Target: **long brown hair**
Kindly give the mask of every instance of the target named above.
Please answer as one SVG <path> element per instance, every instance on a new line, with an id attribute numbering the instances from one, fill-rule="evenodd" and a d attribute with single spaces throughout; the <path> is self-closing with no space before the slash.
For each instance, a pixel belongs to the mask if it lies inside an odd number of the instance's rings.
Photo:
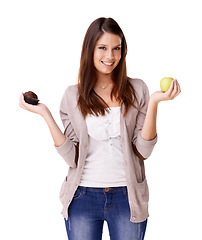
<path id="1" fill-rule="evenodd" d="M 104 115 L 107 110 L 105 110 L 109 107 L 105 101 L 99 96 L 95 92 L 93 88 L 97 80 L 96 70 L 94 66 L 93 56 L 96 43 L 101 36 L 102 36 L 104 32 L 112 33 L 118 35 L 122 39 L 121 48 L 121 58 L 117 66 L 113 71 L 112 75 L 112 79 L 114 83 L 114 86 L 111 93 L 111 98 L 114 96 L 118 102 L 119 101 L 125 105 L 125 111 L 124 115 L 126 115 L 131 106 L 137 107 L 133 104 L 137 101 L 135 91 L 130 82 L 127 76 L 126 69 L 126 63 L 127 45 L 125 37 L 121 29 L 115 20 L 111 18 L 99 18 L 92 22 L 87 31 L 84 39 L 82 49 L 80 62 L 80 66 L 78 78 L 78 92 L 79 96 L 78 101 L 78 106 L 84 118 L 85 118 L 87 114 L 94 114 L 98 117 L 98 114 Z"/>

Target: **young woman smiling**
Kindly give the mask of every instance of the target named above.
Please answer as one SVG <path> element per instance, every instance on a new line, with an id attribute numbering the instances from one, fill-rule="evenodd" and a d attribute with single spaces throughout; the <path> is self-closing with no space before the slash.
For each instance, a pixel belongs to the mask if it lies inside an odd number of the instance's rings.
<path id="1" fill-rule="evenodd" d="M 148 189 L 143 160 L 149 157 L 157 140 L 156 124 L 157 108 L 159 102 L 174 99 L 180 92 L 180 87 L 177 81 L 173 81 L 170 88 L 166 93 L 156 92 L 150 96 L 146 84 L 141 80 L 128 78 L 126 72 L 126 63 L 127 45 L 123 32 L 117 23 L 111 18 L 99 18 L 94 21 L 88 29 L 84 39 L 81 56 L 78 84 L 67 88 L 62 99 L 60 110 L 61 118 L 65 128 L 64 134 L 59 128 L 46 105 L 40 103 L 35 107 L 24 102 L 23 93 L 20 98 L 20 106 L 25 109 L 39 114 L 44 118 L 48 125 L 58 152 L 64 159 L 69 166 L 68 174 L 63 183 L 60 195 L 63 206 L 62 213 L 65 219 L 67 233 L 70 240 L 100 240 L 102 236 L 103 222 L 107 222 L 111 240 L 144 240 L 148 216 Z"/>

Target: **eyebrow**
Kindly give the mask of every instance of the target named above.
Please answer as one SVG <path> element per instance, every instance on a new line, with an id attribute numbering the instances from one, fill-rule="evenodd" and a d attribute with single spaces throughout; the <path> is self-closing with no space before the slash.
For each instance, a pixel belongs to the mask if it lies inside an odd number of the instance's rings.
<path id="1" fill-rule="evenodd" d="M 100 43 L 101 44 L 96 44 L 98 45 L 107 46 L 107 45 Z M 122 46 L 121 45 L 121 44 L 119 44 L 114 47 Z"/>

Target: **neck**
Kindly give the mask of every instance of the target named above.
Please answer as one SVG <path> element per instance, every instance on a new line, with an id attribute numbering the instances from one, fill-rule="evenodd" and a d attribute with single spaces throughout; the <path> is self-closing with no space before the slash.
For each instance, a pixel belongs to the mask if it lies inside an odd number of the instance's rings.
<path id="1" fill-rule="evenodd" d="M 111 77 L 111 74 L 107 75 L 98 75 L 97 82 L 96 80 L 96 85 L 100 86 L 101 87 L 105 87 L 110 85 L 113 84 L 113 81 Z"/>

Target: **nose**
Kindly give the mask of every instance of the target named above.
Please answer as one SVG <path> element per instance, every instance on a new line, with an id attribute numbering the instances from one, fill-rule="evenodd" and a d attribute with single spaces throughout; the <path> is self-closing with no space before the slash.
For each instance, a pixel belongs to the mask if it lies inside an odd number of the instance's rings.
<path id="1" fill-rule="evenodd" d="M 108 49 L 110 50 L 107 51 L 106 58 L 110 60 L 114 59 L 114 55 L 113 50 Z"/>

